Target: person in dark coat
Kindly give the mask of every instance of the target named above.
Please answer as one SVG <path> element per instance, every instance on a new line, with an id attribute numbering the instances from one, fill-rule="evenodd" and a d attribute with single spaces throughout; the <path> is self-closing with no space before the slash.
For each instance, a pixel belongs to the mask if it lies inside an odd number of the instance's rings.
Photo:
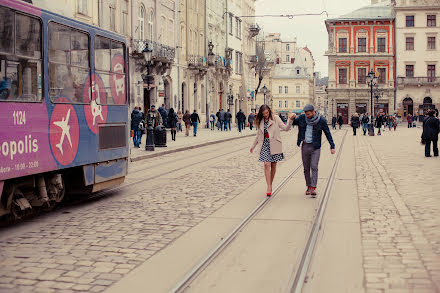
<path id="1" fill-rule="evenodd" d="M 248 117 L 248 121 L 250 128 L 250 130 L 253 130 L 254 123 L 256 116 L 253 112 L 251 112 Z"/>
<path id="2" fill-rule="evenodd" d="M 439 156 L 438 143 L 438 138 L 440 130 L 439 121 L 440 120 L 433 116 L 435 116 L 435 111 L 433 110 L 429 110 L 428 115 L 429 116 L 425 118 L 423 122 L 423 127 L 422 140 L 425 144 L 425 157 L 431 157 L 430 150 L 431 146 L 431 142 L 433 145 L 433 152 L 435 157 Z"/>
<path id="3" fill-rule="evenodd" d="M 176 132 L 177 134 L 176 128 L 177 130 L 178 117 L 173 108 L 171 108 L 167 116 L 167 124 L 170 129 L 171 127 L 171 132 L 172 140 L 175 141 L 176 139 Z"/>
<path id="4" fill-rule="evenodd" d="M 413 123 L 412 115 L 410 114 L 407 115 L 408 128 L 412 128 L 412 121 Z"/>
<path id="5" fill-rule="evenodd" d="M 381 135 L 381 127 L 382 127 L 384 122 L 384 118 L 383 113 L 378 113 L 376 119 L 375 124 L 376 122 L 376 128 L 378 128 L 378 135 Z"/>
<path id="6" fill-rule="evenodd" d="M 360 122 L 360 121 L 358 113 L 355 113 L 351 119 L 351 125 L 353 129 L 353 135 L 356 136 L 356 134 L 357 128 L 359 128 Z"/>
<path id="7" fill-rule="evenodd" d="M 242 131 L 244 124 L 246 121 L 246 117 L 242 110 L 240 109 L 238 113 L 236 115 L 237 122 L 239 131 L 240 132 Z"/>
<path id="8" fill-rule="evenodd" d="M 194 110 L 190 117 L 192 123 L 193 129 L 193 135 L 196 136 L 197 136 L 198 123 L 200 123 L 201 122 L 198 114 L 196 110 Z"/>
<path id="9" fill-rule="evenodd" d="M 227 130 L 231 131 L 231 121 L 233 116 L 232 115 L 229 109 L 228 109 L 226 114 L 225 112 L 225 130 Z"/>
<path id="10" fill-rule="evenodd" d="M 332 127 L 335 131 L 336 129 L 337 120 L 336 116 L 333 116 L 332 121 Z"/>
<path id="11" fill-rule="evenodd" d="M 342 115 L 339 115 L 338 119 L 339 129 L 341 129 L 343 124 L 343 120 Z"/>
<path id="12" fill-rule="evenodd" d="M 223 110 L 225 109 L 221 109 L 219 112 L 219 119 L 221 131 L 226 130 L 227 125 L 226 124 L 226 115 L 227 115 L 225 111 Z"/>
<path id="13" fill-rule="evenodd" d="M 367 132 L 368 126 L 370 119 L 368 115 L 368 113 L 365 113 L 362 118 L 361 123 L 362 123 L 363 135 L 365 136 Z"/>
<path id="14" fill-rule="evenodd" d="M 158 112 L 159 112 L 162 118 L 163 123 L 165 127 L 169 128 L 170 127 L 166 124 L 167 122 L 167 117 L 168 113 L 166 109 L 165 108 L 165 104 L 162 104 L 162 106 L 158 108 Z"/>
<path id="15" fill-rule="evenodd" d="M 131 115 L 131 129 L 133 132 L 133 142 L 135 147 L 140 148 L 140 144 L 141 130 L 139 126 L 139 125 L 142 121 L 143 116 L 141 112 L 139 111 L 137 107 L 135 107 L 132 112 Z"/>

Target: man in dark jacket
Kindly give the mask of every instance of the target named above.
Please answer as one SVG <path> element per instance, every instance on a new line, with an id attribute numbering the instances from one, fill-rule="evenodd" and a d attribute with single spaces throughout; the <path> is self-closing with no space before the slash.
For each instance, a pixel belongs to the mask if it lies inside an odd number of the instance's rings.
<path id="1" fill-rule="evenodd" d="M 333 116 L 332 121 L 332 127 L 335 131 L 336 129 L 337 120 L 336 116 Z"/>
<path id="2" fill-rule="evenodd" d="M 362 118 L 361 120 L 363 131 L 363 135 L 365 136 L 367 132 L 369 120 L 370 120 L 368 114 L 369 113 L 365 113 Z"/>
<path id="3" fill-rule="evenodd" d="M 383 113 L 378 113 L 376 119 L 376 128 L 378 128 L 378 135 L 381 135 L 381 126 L 382 128 L 384 121 L 383 123 L 384 118 Z"/>
<path id="4" fill-rule="evenodd" d="M 228 109 L 226 114 L 225 112 L 225 129 L 231 131 L 231 123 L 232 115 L 229 109 Z"/>
<path id="5" fill-rule="evenodd" d="M 296 114 L 293 114 L 293 125 L 298 125 L 299 128 L 297 144 L 299 146 L 302 144 L 301 148 L 304 171 L 307 188 L 306 195 L 310 195 L 315 198 L 317 194 L 316 190 L 318 179 L 318 166 L 320 157 L 322 132 L 324 133 L 330 145 L 331 154 L 335 154 L 335 145 L 332 136 L 328 127 L 326 119 L 316 112 L 313 105 L 309 104 L 304 107 L 305 113 L 296 118 Z"/>
<path id="6" fill-rule="evenodd" d="M 140 130 L 139 125 L 142 121 L 143 116 L 141 112 L 139 111 L 137 107 L 135 107 L 132 112 L 131 115 L 131 129 L 133 132 L 133 142 L 135 147 L 140 148 L 141 128 Z"/>
<path id="7" fill-rule="evenodd" d="M 431 157 L 430 151 L 431 145 L 432 142 L 433 146 L 433 152 L 435 157 L 439 156 L 438 143 L 438 137 L 440 130 L 439 121 L 440 120 L 433 116 L 435 116 L 435 110 L 429 110 L 428 113 L 428 117 L 425 118 L 423 122 L 423 127 L 422 140 L 425 144 L 425 156 L 427 157 Z"/>
<path id="8" fill-rule="evenodd" d="M 253 130 L 255 118 L 255 116 L 254 112 L 251 112 L 248 117 L 248 119 L 249 125 L 251 130 Z"/>
<path id="9" fill-rule="evenodd" d="M 242 110 L 240 109 L 238 113 L 237 112 L 236 116 L 238 127 L 239 132 L 241 132 L 243 128 L 244 124 L 246 121 L 246 117 Z"/>
<path id="10" fill-rule="evenodd" d="M 158 112 L 159 112 L 162 118 L 163 123 L 165 127 L 170 127 L 167 124 L 167 117 L 168 113 L 165 107 L 165 104 L 162 104 L 162 106 L 158 108 Z"/>
<path id="11" fill-rule="evenodd" d="M 198 123 L 200 123 L 200 119 L 198 114 L 196 110 L 194 110 L 194 111 L 191 115 L 191 120 L 193 128 L 193 135 L 196 136 L 197 136 L 197 133 Z"/>
<path id="12" fill-rule="evenodd" d="M 343 124 L 343 119 L 342 115 L 339 115 L 338 119 L 339 129 L 341 129 Z"/>
<path id="13" fill-rule="evenodd" d="M 220 123 L 221 131 L 226 130 L 226 111 L 225 113 L 224 109 L 221 109 L 219 113 L 219 119 Z"/>
<path id="14" fill-rule="evenodd" d="M 358 114 L 359 113 L 355 113 L 351 119 L 351 125 L 353 129 L 353 135 L 356 136 L 356 132 L 358 127 L 359 127 L 360 123 L 360 120 Z"/>

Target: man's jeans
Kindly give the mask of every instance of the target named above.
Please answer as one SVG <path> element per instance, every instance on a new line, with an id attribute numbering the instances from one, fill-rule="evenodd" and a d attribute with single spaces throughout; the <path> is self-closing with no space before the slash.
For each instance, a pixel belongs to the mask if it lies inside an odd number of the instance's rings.
<path id="1" fill-rule="evenodd" d="M 243 128 L 243 123 L 241 122 L 238 123 L 238 128 L 239 132 L 241 132 Z"/>
<path id="2" fill-rule="evenodd" d="M 140 145 L 141 141 L 141 137 L 142 133 L 140 129 L 138 129 L 138 128 L 134 130 L 133 142 L 135 147 L 138 147 Z"/>
<path id="3" fill-rule="evenodd" d="M 366 135 L 368 128 L 368 123 L 363 123 L 362 126 L 363 130 L 363 134 Z"/>
<path id="4" fill-rule="evenodd" d="M 230 120 L 225 122 L 227 123 L 227 124 L 225 128 L 229 128 L 229 131 L 231 131 L 231 121 Z"/>
<path id="5" fill-rule="evenodd" d="M 318 179 L 318 167 L 320 156 L 321 149 L 315 149 L 312 143 L 308 144 L 308 143 L 303 142 L 301 152 L 302 150 L 302 157 L 304 169 L 304 173 L 307 186 L 317 187 Z"/>
<path id="6" fill-rule="evenodd" d="M 432 140 L 426 140 L 425 143 L 425 156 L 428 157 L 430 156 L 431 143 L 432 141 L 433 146 L 433 150 L 434 156 L 438 156 L 439 154 L 438 145 L 438 141 L 436 140 L 430 141 Z"/>
<path id="7" fill-rule="evenodd" d="M 192 122 L 193 128 L 193 130 L 194 136 L 198 134 L 197 133 L 198 122 Z"/>

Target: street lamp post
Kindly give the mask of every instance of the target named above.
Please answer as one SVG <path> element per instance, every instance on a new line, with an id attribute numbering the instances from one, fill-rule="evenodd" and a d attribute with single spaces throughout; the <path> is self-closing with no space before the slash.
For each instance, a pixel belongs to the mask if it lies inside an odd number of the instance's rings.
<path id="1" fill-rule="evenodd" d="M 268 87 L 267 89 L 266 85 L 264 85 L 261 90 L 262 94 L 263 92 L 264 98 L 264 104 L 267 104 L 266 97 L 266 96 L 268 92 Z"/>
<path id="2" fill-rule="evenodd" d="M 208 67 L 216 66 L 215 65 L 215 55 L 213 51 L 214 47 L 214 45 L 211 40 L 210 42 L 209 40 L 208 47 Z M 209 118 L 210 115 L 209 110 L 209 99 L 208 94 L 209 96 L 208 85 L 208 75 L 206 75 L 206 94 L 205 92 L 206 98 L 206 127 L 209 128 Z"/>
<path id="3" fill-rule="evenodd" d="M 370 88 L 370 98 L 371 112 L 371 116 L 370 123 L 368 128 L 369 136 L 374 136 L 374 109 L 373 92 L 373 88 L 376 84 L 377 82 L 377 78 L 374 71 L 372 69 L 368 74 L 367 78 L 367 82 Z"/>
<path id="4" fill-rule="evenodd" d="M 150 71 L 152 54 L 152 50 L 153 49 L 149 48 L 148 43 L 146 43 L 146 46 L 143 51 L 143 55 L 146 62 L 147 72 L 147 73 L 146 77 L 143 73 L 142 77 L 145 82 L 146 79 L 147 83 L 148 101 L 150 98 Z M 154 151 L 155 149 L 153 129 L 153 121 L 149 118 L 147 119 L 146 136 L 146 143 L 145 150 L 148 151 Z M 145 112 L 147 113 L 147 111 L 145 108 Z M 144 99 L 145 101 L 145 97 L 144 95 Z M 145 95 L 145 90 L 144 93 Z"/>
<path id="5" fill-rule="evenodd" d="M 334 115 L 334 98 L 331 99 L 332 107 L 332 119 Z"/>

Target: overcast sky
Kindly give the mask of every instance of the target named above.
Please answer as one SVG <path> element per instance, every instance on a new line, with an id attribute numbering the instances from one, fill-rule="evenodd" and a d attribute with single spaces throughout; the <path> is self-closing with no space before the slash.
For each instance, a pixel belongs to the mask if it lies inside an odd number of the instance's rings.
<path id="1" fill-rule="evenodd" d="M 276 32 L 281 33 L 281 39 L 284 41 L 292 40 L 296 35 L 298 46 L 308 46 L 312 52 L 316 63 L 315 71 L 321 72 L 322 76 L 327 76 L 328 72 L 328 64 L 327 57 L 323 56 L 328 47 L 328 34 L 324 22 L 327 17 L 324 13 L 322 16 L 306 16 L 298 17 L 293 19 L 265 17 L 256 19 L 256 22 L 263 27 L 265 33 Z M 329 18 L 334 18 L 370 4 L 371 0 L 256 0 L 256 15 L 277 14 L 275 15 L 286 14 L 319 13 L 325 10 L 329 13 Z"/>

